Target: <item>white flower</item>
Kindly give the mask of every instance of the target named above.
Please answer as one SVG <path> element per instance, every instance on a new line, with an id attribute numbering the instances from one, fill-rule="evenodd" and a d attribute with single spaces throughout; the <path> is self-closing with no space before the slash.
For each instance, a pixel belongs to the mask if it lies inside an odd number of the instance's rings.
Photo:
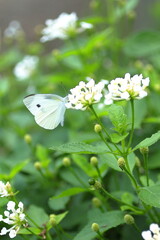
<path id="1" fill-rule="evenodd" d="M 14 238 L 17 234 L 20 229 L 21 226 L 25 226 L 25 225 L 27 222 L 25 218 L 25 214 L 23 212 L 23 203 L 21 202 L 19 202 L 18 207 L 19 208 L 15 209 L 15 202 L 11 201 L 9 201 L 7 205 L 7 210 L 9 211 L 5 211 L 4 214 L 5 217 L 4 218 L 1 214 L 0 216 L 0 220 L 9 225 L 11 225 L 12 226 L 8 229 L 5 227 L 2 228 L 0 234 L 1 235 L 6 235 L 8 232 L 10 238 Z"/>
<path id="2" fill-rule="evenodd" d="M 160 240 L 160 226 L 159 228 L 158 224 L 153 223 L 149 226 L 151 227 L 149 229 L 151 230 L 144 231 L 142 232 L 142 236 L 144 240 Z"/>
<path id="3" fill-rule="evenodd" d="M 23 30 L 20 23 L 18 21 L 14 20 L 15 21 L 11 21 L 8 26 L 5 30 L 4 32 L 4 36 L 8 38 L 16 38 L 20 36 L 23 32 Z"/>
<path id="4" fill-rule="evenodd" d="M 108 86 L 108 92 L 105 96 L 105 104 L 110 104 L 114 101 L 112 100 L 124 100 L 137 99 L 141 99 L 147 96 L 147 92 L 145 90 L 148 85 L 149 87 L 149 78 L 145 78 L 144 80 L 142 74 L 138 75 L 134 75 L 132 78 L 129 73 L 126 73 L 124 78 L 117 78 L 114 80 L 112 80 Z"/>
<path id="5" fill-rule="evenodd" d="M 77 13 L 72 12 L 71 14 L 63 13 L 60 14 L 58 18 L 53 20 L 51 19 L 46 20 L 46 26 L 42 31 L 42 35 L 43 35 L 40 41 L 43 42 L 49 41 L 57 38 L 62 39 L 66 39 L 73 35 L 74 35 L 77 33 L 82 32 L 93 27 L 93 25 L 85 22 L 81 22 L 80 25 L 80 27 L 78 27 L 77 20 L 78 22 L 78 18 L 76 14 Z"/>
<path id="6" fill-rule="evenodd" d="M 86 83 L 82 81 L 79 84 L 79 85 L 69 91 L 72 93 L 68 95 L 68 102 L 66 103 L 66 107 L 68 108 L 84 110 L 90 105 L 94 104 L 99 102 L 102 97 L 102 91 L 104 87 L 104 83 L 100 82 L 97 84 L 94 83 L 96 82 L 92 79 L 87 79 L 90 80 Z"/>
<path id="7" fill-rule="evenodd" d="M 17 79 L 21 81 L 22 80 L 24 80 L 28 78 L 32 75 L 34 71 L 37 66 L 39 60 L 37 56 L 32 56 L 26 55 L 28 56 L 25 56 L 21 62 L 17 63 L 17 64 L 14 69 L 14 74 L 17 78 Z"/>
<path id="8" fill-rule="evenodd" d="M 13 194 L 12 191 L 10 183 L 8 181 L 5 185 L 1 180 L 0 182 L 0 197 L 4 197 L 11 196 Z"/>

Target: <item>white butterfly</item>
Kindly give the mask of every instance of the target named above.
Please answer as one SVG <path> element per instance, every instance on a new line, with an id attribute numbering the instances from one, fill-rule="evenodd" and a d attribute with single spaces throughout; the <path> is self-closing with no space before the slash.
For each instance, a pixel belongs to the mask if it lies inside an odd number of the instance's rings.
<path id="1" fill-rule="evenodd" d="M 63 126 L 64 120 L 64 116 L 66 108 L 65 105 L 67 97 L 63 98 L 57 95 L 51 94 L 33 94 L 26 96 L 23 100 L 23 101 L 25 105 L 32 114 L 34 115 L 36 123 L 40 126 L 46 129 L 51 129 L 49 130 L 56 128 L 60 123 L 62 127 Z"/>

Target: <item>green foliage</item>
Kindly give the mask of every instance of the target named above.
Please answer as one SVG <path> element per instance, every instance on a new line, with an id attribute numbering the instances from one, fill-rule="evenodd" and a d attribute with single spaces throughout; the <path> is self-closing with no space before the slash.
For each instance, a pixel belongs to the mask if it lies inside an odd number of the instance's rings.
<path id="1" fill-rule="evenodd" d="M 152 20 L 155 26 L 152 30 L 148 29 L 135 31 L 134 24 L 140 21 L 137 15 L 140 1 L 136 0 L 90 0 L 90 16 L 78 20 L 78 25 L 82 21 L 94 24 L 92 28 L 83 32 L 79 31 L 75 36 L 54 45 L 54 41 L 44 43 L 40 42 L 40 36 L 35 34 L 35 42 L 28 42 L 24 32 L 20 36 L 8 38 L 3 32 L 1 38 L 0 75 L 0 180 L 6 184 L 8 180 L 11 185 L 10 197 L 2 197 L 0 185 L 0 215 L 5 212 L 8 201 L 23 202 L 28 225 L 23 225 L 18 232 L 17 240 L 24 238 L 32 240 L 42 239 L 51 240 L 85 240 L 106 239 L 133 240 L 141 238 L 141 234 L 133 228 L 124 224 L 124 215 L 129 214 L 135 217 L 135 224 L 140 230 L 149 229 L 149 225 L 154 222 L 159 224 L 160 218 L 160 160 L 159 138 L 160 110 L 159 106 L 160 98 L 160 41 L 159 24 L 160 16 L 158 7 L 159 3 L 151 3 Z M 148 96 L 133 101 L 134 109 L 132 107 L 132 101 L 116 101 L 108 107 L 104 103 L 104 96 L 99 103 L 83 111 L 72 109 L 66 109 L 64 127 L 59 126 L 55 129 L 50 131 L 39 127 L 23 104 L 23 98 L 30 94 L 56 94 L 64 97 L 81 81 L 87 81 L 86 77 L 93 78 L 97 84 L 102 80 L 111 80 L 124 77 L 125 73 L 129 73 L 133 76 L 142 74 L 144 78 L 150 77 L 150 85 L 147 89 Z M 15 67 L 27 55 L 36 56 L 40 60 L 31 75 L 24 79 L 19 79 L 14 72 Z M 99 224 L 99 233 L 94 232 L 91 227 L 93 223 Z M 138 149 L 149 147 L 149 152 L 142 155 Z M 90 162 L 91 157 L 96 157 L 97 161 L 95 165 Z M 96 123 L 100 125 L 100 131 L 94 132 Z M 118 159 L 124 160 L 124 165 L 118 166 Z M 69 164 L 65 165 L 63 159 L 69 157 Z M 10 239 L 7 234 L 0 239 Z M 103 94 L 107 92 L 106 85 Z M 4 227 L 2 222 L 0 230 Z"/>

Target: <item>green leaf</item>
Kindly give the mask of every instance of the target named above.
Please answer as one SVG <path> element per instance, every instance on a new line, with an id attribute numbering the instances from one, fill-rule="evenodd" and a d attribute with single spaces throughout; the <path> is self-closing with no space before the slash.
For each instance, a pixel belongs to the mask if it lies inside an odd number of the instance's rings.
<path id="1" fill-rule="evenodd" d="M 88 154 L 99 154 L 107 152 L 108 149 L 107 148 L 105 145 L 96 145 L 96 146 L 88 144 L 81 142 L 73 142 L 71 143 L 67 143 L 59 146 L 55 146 L 51 147 L 51 150 L 59 151 L 65 153 L 74 153 L 83 154 L 81 153 Z"/>
<path id="2" fill-rule="evenodd" d="M 30 234 L 34 233 L 35 235 L 39 235 L 40 234 L 42 230 L 38 228 L 34 227 L 28 227 L 27 229 L 25 228 L 20 229 L 18 232 L 18 234 L 30 235 Z"/>
<path id="3" fill-rule="evenodd" d="M 46 223 L 49 219 L 48 215 L 45 213 L 44 209 L 41 208 L 34 205 L 31 205 L 28 210 L 27 213 L 27 215 L 31 218 L 29 219 L 34 219 L 34 222 L 41 227 L 42 227 L 42 225 Z M 28 219 L 28 222 L 29 220 L 31 227 L 33 223 Z"/>
<path id="4" fill-rule="evenodd" d="M 120 135 L 117 133 L 112 133 L 114 134 L 110 134 L 111 139 L 113 143 L 118 143 L 127 137 L 129 133 L 127 133 L 124 135 Z"/>
<path id="5" fill-rule="evenodd" d="M 111 121 L 115 128 L 113 129 L 116 131 L 121 134 L 125 132 L 127 128 L 127 116 L 124 112 L 124 110 L 122 106 L 119 106 L 115 104 L 113 104 L 109 107 L 108 111 L 109 117 Z"/>
<path id="6" fill-rule="evenodd" d="M 156 207 L 160 208 L 160 184 L 158 184 L 153 186 L 141 188 L 139 192 L 139 197 L 142 201 L 148 205 L 155 207 Z"/>
<path id="7" fill-rule="evenodd" d="M 124 51 L 128 56 L 135 57 L 142 57 L 152 55 L 156 53 L 160 50 L 160 33 L 155 31 L 142 31 L 144 32 L 137 33 L 131 36 L 126 42 L 124 47 Z"/>
<path id="8" fill-rule="evenodd" d="M 73 187 L 75 188 L 71 188 L 64 191 L 60 194 L 56 196 L 51 197 L 51 199 L 57 199 L 68 196 L 72 196 L 83 192 L 89 191 L 89 189 L 82 188 L 78 187 Z"/>
<path id="9" fill-rule="evenodd" d="M 140 148 L 147 147 L 152 145 L 157 142 L 160 138 L 160 131 L 158 131 L 158 132 L 154 134 L 149 138 L 147 138 L 141 142 L 136 146 L 134 148 L 132 151 L 134 151 Z"/>
<path id="10" fill-rule="evenodd" d="M 97 233 L 91 230 L 91 227 L 94 222 L 96 222 L 100 227 L 100 232 L 102 233 L 110 229 L 120 225 L 124 223 L 124 213 L 123 213 L 120 211 L 109 211 L 111 212 L 102 213 L 98 212 L 100 213 L 92 214 L 91 218 L 90 216 L 90 220 L 88 223 L 73 239 L 74 240 L 91 240 L 97 236 Z"/>

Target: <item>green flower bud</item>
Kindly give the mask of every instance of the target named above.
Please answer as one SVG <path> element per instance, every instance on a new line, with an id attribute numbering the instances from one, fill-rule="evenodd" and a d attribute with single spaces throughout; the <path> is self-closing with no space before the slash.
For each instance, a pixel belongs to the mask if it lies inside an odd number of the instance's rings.
<path id="1" fill-rule="evenodd" d="M 41 170 L 42 166 L 40 162 L 39 163 L 38 161 L 34 163 L 34 167 L 38 170 Z"/>
<path id="2" fill-rule="evenodd" d="M 95 123 L 94 130 L 96 133 L 100 133 L 102 130 L 102 128 L 100 124 L 96 124 Z"/>
<path id="3" fill-rule="evenodd" d="M 93 186 L 95 183 L 95 179 L 91 178 L 93 179 L 89 179 L 89 181 L 88 181 L 91 186 Z"/>
<path id="4" fill-rule="evenodd" d="M 143 64 L 142 61 L 138 60 L 137 61 L 136 60 L 134 64 L 136 68 L 141 70 L 143 68 Z"/>
<path id="5" fill-rule="evenodd" d="M 53 56 L 55 57 L 59 57 L 60 55 L 60 51 L 58 49 L 54 49 L 52 52 Z"/>
<path id="6" fill-rule="evenodd" d="M 95 232 L 99 232 L 99 225 L 96 223 L 94 223 L 91 225 L 91 229 Z"/>
<path id="7" fill-rule="evenodd" d="M 97 157 L 94 156 L 90 158 L 90 161 L 91 165 L 96 166 L 98 165 L 98 161 Z"/>
<path id="8" fill-rule="evenodd" d="M 134 219 L 131 215 L 127 214 L 124 216 L 124 220 L 126 224 L 130 225 L 134 224 Z"/>
<path id="9" fill-rule="evenodd" d="M 32 142 L 32 138 L 31 135 L 27 134 L 25 134 L 24 139 L 27 144 L 30 144 Z"/>
<path id="10" fill-rule="evenodd" d="M 142 155 L 145 154 L 147 154 L 149 152 L 149 148 L 147 147 L 142 147 L 144 148 L 140 148 L 140 151 Z"/>
<path id="11" fill-rule="evenodd" d="M 101 200 L 96 197 L 95 196 L 92 200 L 92 202 L 93 206 L 99 208 L 101 205 L 102 207 L 102 203 Z"/>
<path id="12" fill-rule="evenodd" d="M 64 166 L 67 167 L 69 167 L 71 165 L 71 161 L 69 157 L 64 157 L 62 161 Z"/>
<path id="13" fill-rule="evenodd" d="M 129 11 L 127 14 L 128 18 L 131 20 L 135 19 L 136 15 L 135 11 Z"/>
<path id="14" fill-rule="evenodd" d="M 49 222 L 53 228 L 54 227 L 58 224 L 57 223 L 55 216 L 57 216 L 55 214 L 51 214 L 49 217 Z"/>
<path id="15" fill-rule="evenodd" d="M 118 160 L 118 166 L 123 170 L 125 166 L 125 161 L 123 157 L 120 157 Z"/>
<path id="16" fill-rule="evenodd" d="M 138 157 L 135 158 L 136 162 L 135 163 L 138 168 L 142 167 L 141 166 L 141 163 Z"/>
<path id="17" fill-rule="evenodd" d="M 102 186 L 100 182 L 96 181 L 95 180 L 94 188 L 97 190 L 102 189 Z"/>

